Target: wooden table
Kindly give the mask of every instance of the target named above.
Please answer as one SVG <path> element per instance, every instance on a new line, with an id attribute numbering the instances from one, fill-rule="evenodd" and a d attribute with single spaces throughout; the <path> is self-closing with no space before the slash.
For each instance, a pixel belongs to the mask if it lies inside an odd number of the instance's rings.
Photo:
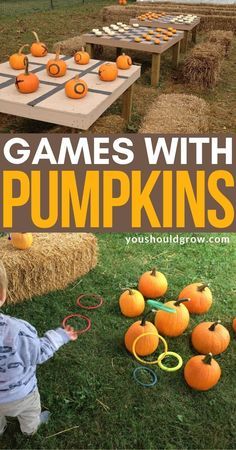
<path id="1" fill-rule="evenodd" d="M 134 19 L 130 19 L 130 25 L 137 24 L 142 26 L 151 27 L 158 27 L 165 28 L 172 27 L 176 29 L 176 30 L 180 30 L 184 32 L 184 38 L 182 42 L 182 48 L 185 53 L 188 45 L 189 33 L 192 32 L 192 42 L 196 44 L 197 34 L 197 28 L 200 22 L 200 17 L 196 18 L 191 24 L 173 22 L 171 21 L 177 17 L 175 14 L 167 14 L 157 19 L 153 19 L 147 20 L 149 19 L 142 20 L 138 18 L 138 17 Z"/>
<path id="2" fill-rule="evenodd" d="M 156 45 L 153 40 L 147 42 L 144 38 L 140 43 L 134 41 L 135 37 L 139 37 L 146 33 L 149 34 L 150 28 L 141 26 L 143 27 L 135 28 L 131 27 L 129 30 L 121 34 L 117 32 L 114 36 L 110 36 L 104 33 L 102 36 L 97 36 L 93 33 L 83 34 L 83 41 L 92 58 L 93 54 L 94 46 L 98 45 L 112 47 L 118 49 L 127 49 L 146 52 L 152 54 L 151 85 L 155 87 L 159 84 L 160 74 L 161 53 L 162 54 L 171 48 L 173 49 L 173 63 L 174 67 L 178 67 L 179 62 L 180 44 L 181 40 L 185 37 L 183 31 L 177 31 L 177 33 L 167 41 L 163 41 L 162 38 L 160 45 Z M 156 35 L 156 29 L 153 30 Z"/>
<path id="3" fill-rule="evenodd" d="M 67 63 L 67 72 L 65 76 L 60 78 L 53 78 L 48 76 L 45 69 L 47 61 L 53 57 L 52 53 L 42 58 L 38 58 L 28 55 L 29 61 L 29 70 L 37 74 L 40 80 L 40 87 L 35 93 L 25 94 L 18 92 L 15 86 L 15 79 L 16 75 L 22 72 L 11 69 L 8 62 L 0 64 L 0 112 L 70 127 L 79 129 L 86 130 L 121 96 L 123 96 L 123 109 L 122 114 L 127 123 L 131 117 L 132 99 L 132 88 L 134 83 L 140 76 L 141 70 L 139 66 L 134 65 L 129 69 L 125 71 L 119 70 L 118 77 L 115 81 L 109 82 L 104 82 L 99 79 L 98 74 L 99 66 L 104 62 L 91 59 L 88 65 L 80 66 L 74 63 L 74 59 L 69 56 L 61 56 Z M 65 83 L 69 80 L 78 75 L 86 81 L 89 87 L 89 91 L 85 98 L 76 100 L 66 97 L 64 90 Z"/>

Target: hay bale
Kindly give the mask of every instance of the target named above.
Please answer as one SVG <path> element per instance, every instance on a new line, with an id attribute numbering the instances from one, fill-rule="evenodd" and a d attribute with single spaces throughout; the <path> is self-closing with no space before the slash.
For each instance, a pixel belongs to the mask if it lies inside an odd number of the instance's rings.
<path id="1" fill-rule="evenodd" d="M 205 132 L 209 131 L 209 109 L 207 103 L 202 99 L 193 95 L 179 94 L 162 94 L 158 99 L 154 101 L 144 118 L 142 125 L 139 131 L 142 133 L 158 133 L 162 134 L 169 133 L 180 133 L 193 134 Z"/>
<path id="2" fill-rule="evenodd" d="M 69 284 L 85 274 L 97 265 L 97 241 L 94 235 L 85 233 L 35 233 L 32 247 L 25 251 L 15 249 L 7 238 L 0 238 L 0 258 L 4 264 L 8 277 L 8 303 L 16 303 L 26 299 L 31 299 L 32 297 L 45 294 L 49 292 L 66 288 Z"/>
<path id="3" fill-rule="evenodd" d="M 224 56 L 227 56 L 231 48 L 233 39 L 233 31 L 216 30 L 208 33 L 208 42 L 216 44 L 222 47 Z"/>
<path id="4" fill-rule="evenodd" d="M 204 43 L 200 44 L 194 48 L 186 59 L 183 66 L 183 78 L 186 83 L 195 84 L 202 88 L 212 88 L 216 85 L 219 78 L 220 70 L 221 66 L 222 52 L 222 47 L 218 45 L 211 43 Z"/>
<path id="5" fill-rule="evenodd" d="M 196 14 L 200 17 L 201 21 L 198 27 L 199 31 L 207 31 L 216 29 L 229 30 L 236 32 L 236 13 L 235 9 L 231 9 L 216 7 L 209 7 L 209 5 L 205 5 L 205 8 L 201 5 L 195 7 L 188 5 L 167 4 L 163 3 L 158 4 L 158 10 L 159 10 L 175 14 L 188 13 Z M 138 5 L 136 4 L 124 7 L 117 5 L 108 6 L 103 8 L 102 13 L 103 21 L 107 23 L 116 22 L 120 20 L 129 23 L 130 18 L 134 18 L 148 10 L 157 12 L 157 4 L 152 4 Z"/>
<path id="6" fill-rule="evenodd" d="M 53 51 L 55 52 L 58 46 L 59 45 L 60 45 L 60 49 L 62 54 L 67 55 L 73 55 L 76 51 L 80 50 L 83 45 L 83 43 L 82 36 L 78 36 L 71 38 L 55 43 L 53 47 Z"/>
<path id="7" fill-rule="evenodd" d="M 111 130 L 111 125 L 115 132 L 116 133 L 121 133 L 124 131 L 125 127 L 125 122 L 123 118 L 119 115 L 118 115 L 112 114 L 114 115 L 108 115 L 100 117 L 90 129 L 89 132 L 96 134 L 106 134 L 104 135 L 110 134 Z"/>

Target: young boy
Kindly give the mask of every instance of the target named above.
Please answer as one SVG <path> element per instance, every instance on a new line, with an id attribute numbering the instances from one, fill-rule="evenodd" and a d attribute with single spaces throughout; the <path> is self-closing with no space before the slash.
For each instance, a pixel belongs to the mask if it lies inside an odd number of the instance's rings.
<path id="1" fill-rule="evenodd" d="M 72 327 L 60 328 L 48 331 L 42 338 L 38 337 L 37 332 L 33 326 L 26 322 L 0 313 L 0 435 L 3 434 L 7 426 L 6 416 L 17 417 L 19 421 L 22 433 L 29 435 L 33 435 L 41 424 L 47 422 L 50 414 L 48 411 L 41 412 L 40 396 L 37 387 L 36 370 L 36 366 L 43 363 L 53 356 L 56 351 L 70 340 L 76 340 L 78 336 Z M 0 260 L 0 308 L 4 303 L 6 299 L 8 281 L 5 269 Z"/>

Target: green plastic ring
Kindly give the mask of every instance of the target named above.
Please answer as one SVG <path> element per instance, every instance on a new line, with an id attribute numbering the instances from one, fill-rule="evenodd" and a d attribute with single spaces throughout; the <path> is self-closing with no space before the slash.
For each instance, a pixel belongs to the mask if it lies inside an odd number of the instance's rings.
<path id="1" fill-rule="evenodd" d="M 173 372 L 178 370 L 182 367 L 183 363 L 183 360 L 181 356 L 174 352 L 169 351 L 162 353 L 158 358 L 157 362 L 159 367 L 163 370 L 169 372 Z M 175 366 L 170 368 L 164 365 L 162 362 L 166 357 L 167 356 L 172 356 L 176 358 L 178 362 L 179 363 Z"/>

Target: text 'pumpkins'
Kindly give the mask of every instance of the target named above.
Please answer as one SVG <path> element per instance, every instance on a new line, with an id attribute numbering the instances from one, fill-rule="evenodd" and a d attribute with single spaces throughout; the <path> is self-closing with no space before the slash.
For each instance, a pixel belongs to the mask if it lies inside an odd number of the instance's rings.
<path id="1" fill-rule="evenodd" d="M 211 353 L 207 355 L 198 355 L 190 358 L 186 365 L 184 369 L 184 377 L 188 385 L 192 388 L 196 390 L 202 391 L 206 391 L 214 387 L 218 382 L 220 378 L 221 374 L 221 369 L 218 363 L 213 358 Z"/>
<path id="2" fill-rule="evenodd" d="M 12 233 L 11 236 L 11 242 L 14 248 L 21 249 L 19 250 L 24 250 L 29 249 L 32 245 L 33 241 L 33 237 L 31 233 Z"/>
<path id="3" fill-rule="evenodd" d="M 190 313 L 201 314 L 207 313 L 212 304 L 212 294 L 210 290 L 206 284 L 202 283 L 194 283 L 187 286 L 183 289 L 179 295 L 178 299 L 185 298 L 189 298 L 190 300 L 186 306 L 188 309 Z"/>
<path id="4" fill-rule="evenodd" d="M 162 296 L 166 293 L 168 286 L 167 280 L 165 276 L 160 272 L 159 272 L 154 268 L 152 271 L 146 272 L 141 276 L 139 280 L 138 287 L 139 291 L 146 297 L 152 299 L 157 298 Z"/>
<path id="5" fill-rule="evenodd" d="M 125 345 L 128 351 L 132 353 L 133 344 L 136 338 L 141 335 L 145 333 L 151 333 L 154 335 L 145 336 L 137 342 L 136 349 L 136 353 L 140 356 L 147 356 L 152 354 L 158 347 L 159 339 L 157 330 L 154 325 L 150 322 L 146 320 L 146 316 L 144 316 L 143 319 L 132 324 L 127 331 L 125 335 Z"/>
<path id="6" fill-rule="evenodd" d="M 119 299 L 119 303 L 120 309 L 123 315 L 127 317 L 134 317 L 138 316 L 142 314 L 145 308 L 145 302 L 142 294 L 138 291 L 134 289 L 126 289 L 121 295 Z"/>
<path id="7" fill-rule="evenodd" d="M 30 46 L 28 44 L 24 44 L 26 45 L 21 46 L 18 52 L 19 53 L 12 54 L 9 59 L 9 63 L 11 68 L 15 70 L 20 70 L 25 68 L 26 64 L 26 55 L 22 53 L 23 49 Z"/>
<path id="8" fill-rule="evenodd" d="M 212 353 L 214 355 L 218 355 L 226 350 L 230 342 L 230 335 L 227 329 L 222 325 L 219 320 L 215 322 L 204 322 L 197 325 L 193 330 L 191 337 L 192 345 L 199 353 L 204 354 Z"/>
<path id="9" fill-rule="evenodd" d="M 117 78 L 118 74 L 118 70 L 116 64 L 112 63 L 104 63 L 99 67 L 99 71 L 98 72 L 100 80 L 108 82 L 110 81 L 114 81 Z"/>
<path id="10" fill-rule="evenodd" d="M 25 57 L 25 72 L 20 74 L 17 76 L 15 81 L 15 85 L 18 91 L 25 94 L 33 93 L 33 92 L 37 91 L 37 90 L 39 86 L 39 80 L 36 74 L 32 73 L 29 72 L 29 64 L 28 59 L 29 58 Z"/>
<path id="11" fill-rule="evenodd" d="M 190 318 L 188 310 L 184 304 L 186 302 L 188 302 L 188 298 L 175 301 L 169 301 L 164 304 L 169 307 L 174 308 L 176 312 L 175 314 L 169 313 L 165 311 L 158 311 L 155 316 L 155 325 L 159 333 L 171 337 L 176 337 L 181 335 L 188 327 Z"/>

